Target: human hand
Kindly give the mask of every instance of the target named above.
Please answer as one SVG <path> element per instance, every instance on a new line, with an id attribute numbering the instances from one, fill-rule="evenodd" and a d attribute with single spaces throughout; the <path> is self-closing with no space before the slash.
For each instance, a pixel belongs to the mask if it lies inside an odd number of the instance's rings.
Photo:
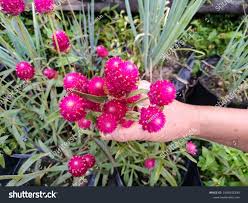
<path id="1" fill-rule="evenodd" d="M 143 130 L 141 125 L 136 122 L 129 128 L 123 128 L 120 126 L 111 134 L 101 134 L 102 139 L 107 140 L 113 140 L 121 142 L 134 141 L 147 141 L 162 142 L 166 142 L 185 137 L 189 135 L 195 134 L 199 133 L 198 118 L 198 113 L 194 106 L 186 104 L 176 101 L 175 101 L 164 108 L 164 113 L 166 117 L 166 122 L 164 127 L 159 132 L 155 133 L 150 133 Z M 149 106 L 149 101 L 148 100 L 141 106 Z"/>

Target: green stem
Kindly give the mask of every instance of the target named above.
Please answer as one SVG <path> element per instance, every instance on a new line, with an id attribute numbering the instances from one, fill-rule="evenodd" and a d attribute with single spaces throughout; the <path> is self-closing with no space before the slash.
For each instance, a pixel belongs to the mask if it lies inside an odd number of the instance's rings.
<path id="1" fill-rule="evenodd" d="M 52 29 L 53 36 L 55 40 L 56 47 L 59 54 L 59 59 L 60 57 L 61 62 L 63 61 L 62 59 L 62 55 L 59 48 L 58 41 L 56 35 L 55 31 L 56 32 L 54 25 L 54 20 L 52 14 L 48 14 L 49 21 Z M 64 66 L 62 62 L 62 69 L 62 70 L 64 74 L 65 76 L 66 74 L 65 68 Z"/>

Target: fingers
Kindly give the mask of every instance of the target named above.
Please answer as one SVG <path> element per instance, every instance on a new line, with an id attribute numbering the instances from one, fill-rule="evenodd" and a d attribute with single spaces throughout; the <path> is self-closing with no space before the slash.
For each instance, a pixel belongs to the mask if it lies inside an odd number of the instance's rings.
<path id="1" fill-rule="evenodd" d="M 101 134 L 101 138 L 104 140 L 112 140 L 120 142 L 135 141 L 141 140 L 145 140 L 145 134 L 146 134 L 137 123 L 135 123 L 129 128 L 125 128 L 119 127 L 111 134 Z"/>
<path id="2" fill-rule="evenodd" d="M 129 128 L 125 128 L 119 127 L 111 134 L 101 134 L 101 138 L 104 140 L 113 140 L 119 142 L 138 141 L 150 141 L 163 142 L 164 140 L 164 136 L 157 133 L 148 133 L 148 132 L 143 130 L 141 126 L 137 123 L 135 123 Z"/>

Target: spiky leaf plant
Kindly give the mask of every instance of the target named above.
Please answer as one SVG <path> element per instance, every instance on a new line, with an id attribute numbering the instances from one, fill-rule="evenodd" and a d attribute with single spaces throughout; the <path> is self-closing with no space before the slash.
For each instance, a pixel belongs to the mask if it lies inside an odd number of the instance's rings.
<path id="1" fill-rule="evenodd" d="M 0 71 L 1 81 L 0 91 L 1 101 L 0 110 L 1 142 L 0 149 L 2 153 L 21 159 L 22 165 L 18 170 L 17 174 L 0 176 L 0 180 L 10 180 L 7 185 L 12 186 L 24 185 L 30 182 L 34 185 L 65 186 L 86 184 L 91 185 L 107 185 L 109 179 L 118 171 L 116 178 L 118 185 L 125 185 L 129 186 L 136 185 L 170 185 L 175 186 L 181 183 L 180 169 L 185 170 L 181 156 L 195 160 L 184 151 L 185 140 L 180 141 L 178 145 L 166 154 L 161 153 L 173 148 L 164 143 L 148 143 L 130 142 L 126 143 L 108 142 L 99 139 L 99 133 L 95 128 L 81 129 L 75 124 L 68 123 L 59 116 L 59 102 L 66 92 L 62 90 L 62 79 L 64 74 L 76 70 L 89 77 L 101 74 L 100 62 L 96 59 L 95 50 L 96 43 L 94 27 L 94 2 L 88 5 L 88 14 L 82 9 L 78 15 L 71 11 L 72 18 L 66 17 L 63 12 L 58 11 L 42 15 L 36 13 L 32 5 L 33 26 L 33 35 L 29 33 L 27 28 L 18 16 L 12 17 L 0 14 L 2 30 L 0 34 L 0 62 L 4 65 Z M 74 155 L 82 155 L 86 153 L 94 154 L 96 158 L 96 164 L 94 168 L 88 170 L 83 180 L 72 177 L 68 171 L 67 162 Z M 190 17 L 202 1 L 197 0 L 189 4 L 189 9 L 184 10 L 186 4 L 181 5 L 176 0 L 172 10 L 177 10 L 178 14 L 169 16 L 173 23 L 179 20 L 183 25 L 187 23 Z M 16 78 L 14 70 L 17 63 L 24 60 L 34 64 L 37 72 L 34 79 L 30 81 L 21 81 Z M 57 43 L 55 39 L 55 50 L 52 46 L 52 34 L 58 29 L 62 29 L 69 35 L 71 46 L 68 53 L 61 53 Z M 57 79 L 47 80 L 42 74 L 44 68 L 49 66 L 57 69 L 59 73 Z M 156 159 L 156 166 L 151 172 L 143 167 L 143 162 L 148 156 Z M 104 98 L 93 96 L 85 93 L 81 93 L 83 97 L 93 101 L 103 102 Z M 173 29 L 173 35 L 168 33 L 172 28 L 164 30 L 163 39 L 169 36 L 173 38 L 180 35 Z M 147 50 L 147 41 L 148 35 L 147 20 L 146 24 L 145 49 Z M 149 7 L 155 9 L 156 5 L 150 1 Z M 3 156 L 0 155 L 0 165 L 4 165 Z M 164 6 L 160 13 L 161 19 L 164 11 Z M 89 119 L 95 119 L 95 115 L 91 114 Z M 153 29 L 160 30 L 160 24 Z M 44 35 L 48 37 L 48 41 L 44 40 Z M 162 53 L 166 48 L 157 51 Z M 153 60 L 158 61 L 154 54 Z M 159 36 L 160 42 L 165 42 Z M 146 3 L 145 8 L 149 10 Z M 155 41 L 151 42 L 158 45 Z"/>
<path id="2" fill-rule="evenodd" d="M 143 53 L 142 58 L 144 67 L 147 75 L 152 72 L 152 68 L 160 66 L 163 56 L 184 33 L 189 23 L 195 14 L 203 4 L 206 0 L 174 0 L 170 8 L 168 0 L 159 0 L 155 1 L 151 0 L 138 0 L 139 17 L 140 17 L 142 23 L 141 27 L 136 25 L 134 21 L 134 17 L 132 15 L 129 0 L 125 0 L 129 20 L 135 39 L 135 44 L 140 47 L 140 52 Z"/>

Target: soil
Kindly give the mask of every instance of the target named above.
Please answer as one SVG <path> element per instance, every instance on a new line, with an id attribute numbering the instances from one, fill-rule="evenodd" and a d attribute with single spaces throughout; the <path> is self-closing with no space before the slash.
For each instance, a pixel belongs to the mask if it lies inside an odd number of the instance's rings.
<path id="1" fill-rule="evenodd" d="M 228 89 L 228 84 L 220 78 L 213 73 L 213 65 L 215 65 L 218 61 L 218 57 L 215 56 L 206 60 L 202 67 L 203 70 L 208 73 L 208 75 L 204 74 L 199 78 L 199 81 L 203 87 L 207 89 L 210 93 L 214 94 L 220 101 L 225 97 L 228 97 L 229 94 L 231 99 L 231 94 L 229 88 Z M 237 96 L 232 100 L 230 100 L 230 104 L 231 102 L 237 105 L 239 105 L 248 104 L 248 102 L 247 91 L 238 91 L 238 88 L 237 91 L 234 91 Z"/>

